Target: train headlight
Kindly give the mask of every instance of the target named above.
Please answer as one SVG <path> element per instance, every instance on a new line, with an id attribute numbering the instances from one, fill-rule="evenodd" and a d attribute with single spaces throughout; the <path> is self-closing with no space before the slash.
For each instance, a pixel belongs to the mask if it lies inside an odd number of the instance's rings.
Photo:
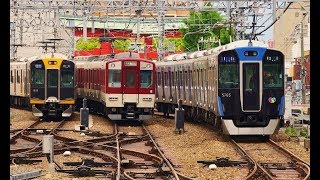
<path id="1" fill-rule="evenodd" d="M 116 108 L 112 108 L 112 110 L 111 108 L 112 112 L 116 112 Z"/>

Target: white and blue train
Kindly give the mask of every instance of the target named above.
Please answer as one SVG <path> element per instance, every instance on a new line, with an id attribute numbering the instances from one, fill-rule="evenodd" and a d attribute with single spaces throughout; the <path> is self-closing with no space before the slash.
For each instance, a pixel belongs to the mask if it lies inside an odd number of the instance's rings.
<path id="1" fill-rule="evenodd" d="M 284 123 L 283 117 L 285 105 L 284 102 L 284 57 L 283 53 L 277 50 L 269 48 L 262 42 L 243 40 L 237 41 L 209 50 L 180 54 L 176 54 L 168 56 L 165 62 L 156 62 L 157 72 L 156 106 L 158 110 L 166 115 L 172 114 L 177 106 L 178 99 L 181 99 L 187 120 L 204 121 L 212 123 L 222 130 L 225 135 L 259 135 L 268 136 L 274 134 Z"/>

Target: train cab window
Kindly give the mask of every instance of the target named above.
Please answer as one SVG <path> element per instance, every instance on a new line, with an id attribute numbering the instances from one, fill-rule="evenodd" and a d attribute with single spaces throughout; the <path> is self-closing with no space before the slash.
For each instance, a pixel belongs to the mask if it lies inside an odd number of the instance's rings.
<path id="1" fill-rule="evenodd" d="M 219 67 L 219 88 L 239 88 L 239 68 L 238 64 L 220 64 Z"/>
<path id="2" fill-rule="evenodd" d="M 109 70 L 108 79 L 108 87 L 121 87 L 121 70 Z"/>
<path id="3" fill-rule="evenodd" d="M 61 70 L 61 88 L 72 88 L 74 85 L 73 86 L 74 82 L 74 78 L 73 71 L 69 70 Z"/>
<path id="4" fill-rule="evenodd" d="M 150 88 L 152 84 L 152 71 L 150 70 L 141 70 L 140 73 L 140 87 L 143 88 Z"/>
<path id="5" fill-rule="evenodd" d="M 269 88 L 269 87 L 282 88 L 283 86 L 284 77 L 283 76 L 283 66 L 280 64 L 264 64 L 263 67 L 263 81 L 264 87 Z"/>
<path id="6" fill-rule="evenodd" d="M 13 75 L 13 71 L 11 69 L 10 74 L 10 82 L 13 83 L 14 82 L 13 78 L 14 79 Z"/>
<path id="7" fill-rule="evenodd" d="M 20 84 L 20 77 L 18 69 L 17 72 L 17 83 Z"/>
<path id="8" fill-rule="evenodd" d="M 33 69 L 35 70 L 31 71 L 31 83 L 33 84 L 42 85 L 44 84 L 45 70 L 43 69 Z"/>

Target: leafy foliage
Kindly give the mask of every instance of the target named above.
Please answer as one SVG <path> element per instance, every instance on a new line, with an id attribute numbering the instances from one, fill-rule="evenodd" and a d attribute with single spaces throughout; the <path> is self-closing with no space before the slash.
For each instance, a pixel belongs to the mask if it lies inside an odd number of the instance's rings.
<path id="1" fill-rule="evenodd" d="M 300 135 L 307 138 L 308 136 L 308 129 L 305 127 L 303 127 L 302 131 L 301 129 Z"/>
<path id="2" fill-rule="evenodd" d="M 175 52 L 177 50 L 182 50 L 183 48 L 183 39 L 181 38 L 165 38 L 164 40 L 164 44 L 165 50 L 169 50 L 169 45 L 170 43 L 174 43 L 174 48 Z M 155 51 L 158 47 L 158 38 L 153 38 L 152 45 L 153 43 L 153 48 Z"/>
<path id="3" fill-rule="evenodd" d="M 286 128 L 285 133 L 289 136 L 297 136 L 297 132 L 295 128 L 291 127 L 287 127 L 289 128 Z"/>
<path id="4" fill-rule="evenodd" d="M 99 48 L 101 44 L 100 43 L 98 38 L 88 38 L 87 41 L 83 41 L 83 37 L 81 37 L 77 40 L 76 45 L 76 49 L 79 50 L 93 50 L 95 48 Z"/>
<path id="5" fill-rule="evenodd" d="M 124 40 L 126 39 L 118 39 L 113 42 L 113 47 L 119 50 L 129 50 L 130 44 L 131 41 L 128 39 Z"/>
<path id="6" fill-rule="evenodd" d="M 179 29 L 183 36 L 183 47 L 188 51 L 194 51 L 199 50 L 197 46 L 199 43 L 199 49 L 204 49 L 207 45 L 198 42 L 202 36 L 204 40 L 208 40 L 209 38 L 217 40 L 220 39 L 222 45 L 229 43 L 230 41 L 229 35 L 233 36 L 234 32 L 233 27 L 228 27 L 228 29 L 225 27 L 220 27 L 213 25 L 217 23 L 225 20 L 221 15 L 221 14 L 215 11 L 192 11 L 189 18 L 183 20 L 183 21 L 187 28 L 181 28 Z M 210 48 L 216 47 L 220 44 L 217 42 L 211 43 Z"/>

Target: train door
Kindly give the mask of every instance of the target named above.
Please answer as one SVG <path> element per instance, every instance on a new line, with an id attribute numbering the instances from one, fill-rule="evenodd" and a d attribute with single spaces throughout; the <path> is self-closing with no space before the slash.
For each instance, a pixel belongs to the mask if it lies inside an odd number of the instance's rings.
<path id="1" fill-rule="evenodd" d="M 250 110 L 256 111 L 260 110 L 260 72 L 259 63 L 243 63 L 242 66 L 242 79 L 243 99 L 243 110 L 246 111 L 252 111 Z"/>
<path id="2" fill-rule="evenodd" d="M 126 94 L 138 94 L 139 92 L 139 83 L 138 85 L 139 79 L 139 69 L 136 68 L 139 66 L 124 66 L 123 73 L 123 83 L 124 81 L 123 88 L 123 93 Z"/>
<path id="3" fill-rule="evenodd" d="M 59 82 L 58 80 L 59 76 L 58 69 L 47 69 L 47 98 L 50 97 L 57 97 L 55 98 L 59 99 L 58 94 L 58 82 Z"/>

